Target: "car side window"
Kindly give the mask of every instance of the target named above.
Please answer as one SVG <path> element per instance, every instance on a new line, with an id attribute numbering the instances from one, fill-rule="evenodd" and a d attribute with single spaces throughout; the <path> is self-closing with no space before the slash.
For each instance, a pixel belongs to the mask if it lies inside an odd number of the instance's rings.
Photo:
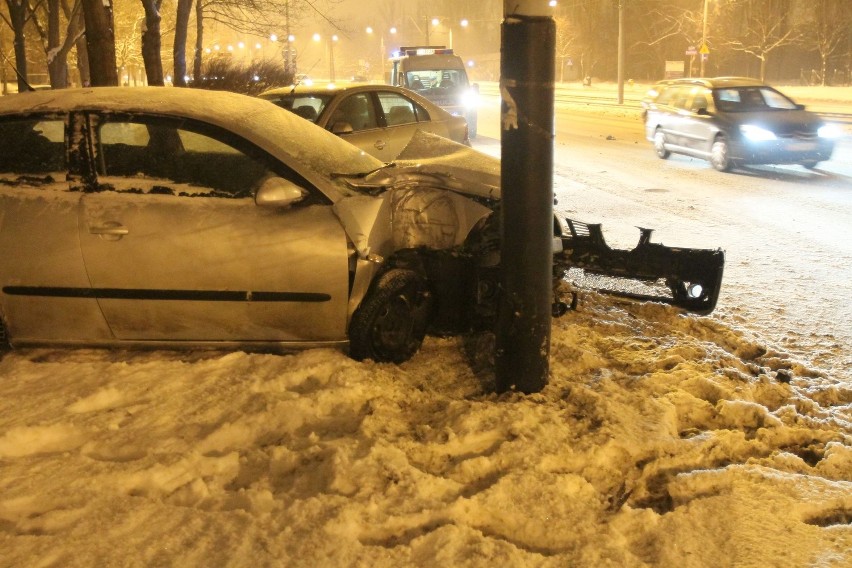
<path id="1" fill-rule="evenodd" d="M 687 102 L 689 98 L 690 92 L 689 88 L 678 87 L 673 94 L 671 102 L 669 104 L 679 109 L 687 109 Z"/>
<path id="2" fill-rule="evenodd" d="M 275 174 L 262 160 L 250 155 L 212 133 L 189 127 L 180 121 L 149 117 L 123 117 L 109 116 L 100 121 L 98 126 L 99 144 L 97 157 L 99 180 L 117 190 L 190 196 L 230 197 L 251 198 L 262 181 Z"/>
<path id="3" fill-rule="evenodd" d="M 709 105 L 707 96 L 703 93 L 697 93 L 692 100 L 691 109 L 690 109 L 693 113 L 697 113 L 701 109 L 708 109 Z"/>
<path id="4" fill-rule="evenodd" d="M 415 103 L 409 99 L 397 93 L 391 92 L 379 92 L 378 96 L 380 104 L 384 113 L 387 126 L 394 126 L 412 123 L 416 123 L 418 120 Z"/>
<path id="5" fill-rule="evenodd" d="M 355 132 L 378 127 L 378 122 L 375 110 L 369 93 L 356 93 L 345 98 L 338 106 L 332 119 L 329 124 L 329 128 L 332 128 L 336 122 L 346 122 L 350 124 Z"/>
<path id="6" fill-rule="evenodd" d="M 21 120 L 5 120 L 0 123 L 0 175 L 5 174 L 64 174 L 66 167 L 65 125 L 63 119 L 43 118 L 30 118 Z"/>
<path id="7" fill-rule="evenodd" d="M 418 104 L 414 102 L 415 113 L 417 117 L 418 122 L 426 122 L 431 120 L 431 116 L 425 108 Z"/>

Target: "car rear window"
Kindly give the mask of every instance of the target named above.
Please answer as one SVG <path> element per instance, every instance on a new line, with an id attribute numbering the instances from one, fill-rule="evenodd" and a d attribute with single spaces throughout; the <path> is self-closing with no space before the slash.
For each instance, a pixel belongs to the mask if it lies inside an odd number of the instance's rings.
<path id="1" fill-rule="evenodd" d="M 294 93 L 281 95 L 273 94 L 261 95 L 261 98 L 268 100 L 279 106 L 313 122 L 315 122 L 325 108 L 332 97 L 330 95 L 326 96 L 322 96 L 315 94 L 298 94 Z"/>

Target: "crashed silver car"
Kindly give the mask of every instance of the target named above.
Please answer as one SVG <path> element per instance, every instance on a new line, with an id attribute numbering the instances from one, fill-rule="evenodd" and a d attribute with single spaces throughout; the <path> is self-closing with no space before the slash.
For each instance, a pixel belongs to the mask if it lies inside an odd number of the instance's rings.
<path id="1" fill-rule="evenodd" d="M 385 165 L 315 125 L 262 100 L 229 93 L 153 87 L 43 91 L 0 98 L 0 338 L 8 346 L 64 345 L 112 347 L 282 349 L 339 345 L 356 358 L 400 362 L 414 355 L 427 332 L 458 333 L 492 325 L 499 291 L 499 161 L 434 135 L 418 134 L 396 164 Z M 650 243 L 646 231 L 632 252 L 608 249 L 598 226 L 554 219 L 554 272 L 557 281 L 570 266 L 613 276 L 663 282 L 673 304 L 699 312 L 711 311 L 716 303 L 723 263 L 721 250 L 674 249 Z"/>

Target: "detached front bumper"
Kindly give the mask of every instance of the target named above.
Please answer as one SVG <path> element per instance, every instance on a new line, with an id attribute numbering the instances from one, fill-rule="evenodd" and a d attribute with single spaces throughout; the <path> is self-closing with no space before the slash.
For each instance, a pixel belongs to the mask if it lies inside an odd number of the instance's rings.
<path id="1" fill-rule="evenodd" d="M 600 224 L 589 224 L 565 218 L 563 234 L 557 238 L 562 249 L 554 255 L 554 268 L 565 274 L 571 269 L 580 269 L 592 277 L 593 287 L 602 292 L 638 299 L 668 303 L 692 312 L 703 314 L 712 312 L 718 300 L 724 268 L 724 252 L 719 249 L 695 249 L 670 247 L 650 242 L 652 229 L 641 229 L 638 245 L 632 250 L 611 249 L 605 241 Z"/>

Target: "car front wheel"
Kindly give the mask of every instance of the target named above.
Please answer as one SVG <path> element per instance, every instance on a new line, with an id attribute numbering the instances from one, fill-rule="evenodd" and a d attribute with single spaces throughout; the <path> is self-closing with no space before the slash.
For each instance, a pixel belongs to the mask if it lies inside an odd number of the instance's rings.
<path id="1" fill-rule="evenodd" d="M 349 330 L 350 356 L 356 360 L 371 359 L 378 362 L 401 363 L 411 358 L 419 349 L 425 336 L 431 304 L 431 297 L 424 279 L 414 271 L 402 269 L 392 269 L 382 275 L 374 282 L 368 295 L 353 315 Z"/>
<path id="2" fill-rule="evenodd" d="M 713 168 L 721 172 L 728 172 L 732 167 L 732 162 L 729 155 L 729 146 L 725 138 L 719 137 L 714 142 L 711 148 L 710 162 Z"/>
<path id="3" fill-rule="evenodd" d="M 663 131 L 659 128 L 655 131 L 654 138 L 654 148 L 657 155 L 660 159 L 666 159 L 670 156 L 670 152 L 666 148 L 666 137 Z"/>

